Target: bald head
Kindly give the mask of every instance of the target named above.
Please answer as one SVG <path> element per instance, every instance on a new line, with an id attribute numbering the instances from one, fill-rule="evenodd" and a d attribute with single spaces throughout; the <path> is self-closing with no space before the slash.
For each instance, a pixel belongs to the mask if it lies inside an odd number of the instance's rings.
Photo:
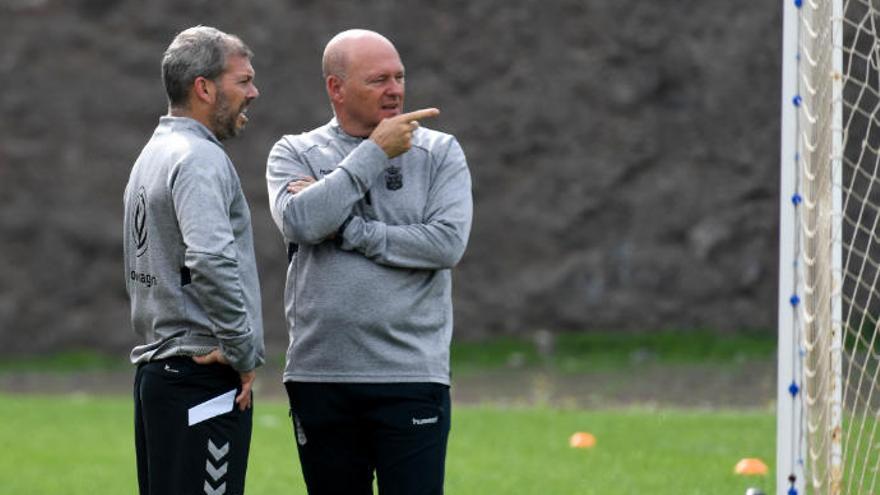
<path id="1" fill-rule="evenodd" d="M 346 79 L 350 62 L 356 56 L 358 51 L 367 50 L 392 50 L 396 55 L 396 50 L 391 41 L 377 32 L 361 29 L 352 29 L 339 33 L 330 40 L 324 50 L 322 62 L 322 70 L 324 78 L 332 75 L 342 79 Z"/>
<path id="2" fill-rule="evenodd" d="M 358 29 L 341 32 L 328 42 L 323 55 L 323 70 L 326 90 L 339 125 L 350 135 L 365 137 L 384 119 L 398 115 L 402 112 L 405 93 L 405 69 L 393 44 L 385 37 L 373 31 Z"/>

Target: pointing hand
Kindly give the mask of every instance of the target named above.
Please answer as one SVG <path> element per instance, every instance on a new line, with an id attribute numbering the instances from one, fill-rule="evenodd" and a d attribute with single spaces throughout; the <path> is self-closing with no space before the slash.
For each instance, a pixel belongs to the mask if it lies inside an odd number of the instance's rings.
<path id="1" fill-rule="evenodd" d="M 418 128 L 420 119 L 437 116 L 440 112 L 437 108 L 427 108 L 383 119 L 373 131 L 369 138 L 382 148 L 389 158 L 393 158 L 407 151 L 411 148 L 412 133 Z"/>

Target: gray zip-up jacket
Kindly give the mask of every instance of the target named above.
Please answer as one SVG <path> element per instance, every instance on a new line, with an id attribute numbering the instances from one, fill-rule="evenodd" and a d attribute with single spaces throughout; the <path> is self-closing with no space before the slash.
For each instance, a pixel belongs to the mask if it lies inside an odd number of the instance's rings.
<path id="1" fill-rule="evenodd" d="M 271 214 L 293 254 L 288 267 L 285 303 L 290 335 L 284 381 L 301 381 L 385 383 L 392 382 L 435 382 L 449 384 L 449 347 L 453 326 L 451 291 L 451 269 L 464 254 L 472 221 L 471 180 L 463 150 L 453 136 L 421 127 L 415 131 L 411 150 L 390 160 L 375 142 L 347 135 L 335 120 L 306 134 L 285 136 L 275 144 L 268 158 L 267 175 Z M 308 175 L 319 181 L 294 196 L 286 191 L 288 182 Z"/>
<path id="2" fill-rule="evenodd" d="M 209 129 L 193 119 L 164 116 L 133 166 L 124 196 L 124 255 L 126 288 L 131 301 L 131 319 L 134 330 L 146 342 L 132 349 L 131 360 L 134 364 L 180 355 L 199 355 L 218 347 L 237 371 L 248 371 L 262 364 L 264 351 L 260 291 L 254 251 L 250 212 L 234 167 L 220 143 Z"/>

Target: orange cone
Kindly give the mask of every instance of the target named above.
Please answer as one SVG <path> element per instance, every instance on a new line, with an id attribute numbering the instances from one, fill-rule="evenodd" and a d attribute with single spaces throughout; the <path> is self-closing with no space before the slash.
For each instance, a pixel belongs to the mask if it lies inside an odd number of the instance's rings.
<path id="1" fill-rule="evenodd" d="M 589 448 L 593 447 L 596 443 L 595 437 L 591 433 L 583 432 L 576 432 L 569 438 L 569 443 L 572 448 Z"/>
<path id="2" fill-rule="evenodd" d="M 768 475 L 768 467 L 761 459 L 755 458 L 742 458 L 736 465 L 734 470 L 736 474 L 749 476 L 752 475 Z"/>

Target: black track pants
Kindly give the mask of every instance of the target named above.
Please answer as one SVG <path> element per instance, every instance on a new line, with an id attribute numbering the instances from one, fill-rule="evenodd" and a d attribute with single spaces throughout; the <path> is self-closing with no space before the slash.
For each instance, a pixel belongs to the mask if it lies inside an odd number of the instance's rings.
<path id="1" fill-rule="evenodd" d="M 252 409 L 241 412 L 234 403 L 234 397 L 240 392 L 240 375 L 229 366 L 217 364 L 200 365 L 187 358 L 181 357 L 141 364 L 137 369 L 134 386 L 135 420 L 135 439 L 140 495 L 243 495 L 252 424 Z"/>
<path id="2" fill-rule="evenodd" d="M 448 386 L 433 383 L 360 384 L 287 382 L 286 386 L 290 402 L 296 440 L 303 474 L 310 495 L 364 495 L 372 493 L 373 474 L 375 470 L 380 495 L 442 495 L 443 489 L 446 449 L 450 425 L 451 406 Z"/>

